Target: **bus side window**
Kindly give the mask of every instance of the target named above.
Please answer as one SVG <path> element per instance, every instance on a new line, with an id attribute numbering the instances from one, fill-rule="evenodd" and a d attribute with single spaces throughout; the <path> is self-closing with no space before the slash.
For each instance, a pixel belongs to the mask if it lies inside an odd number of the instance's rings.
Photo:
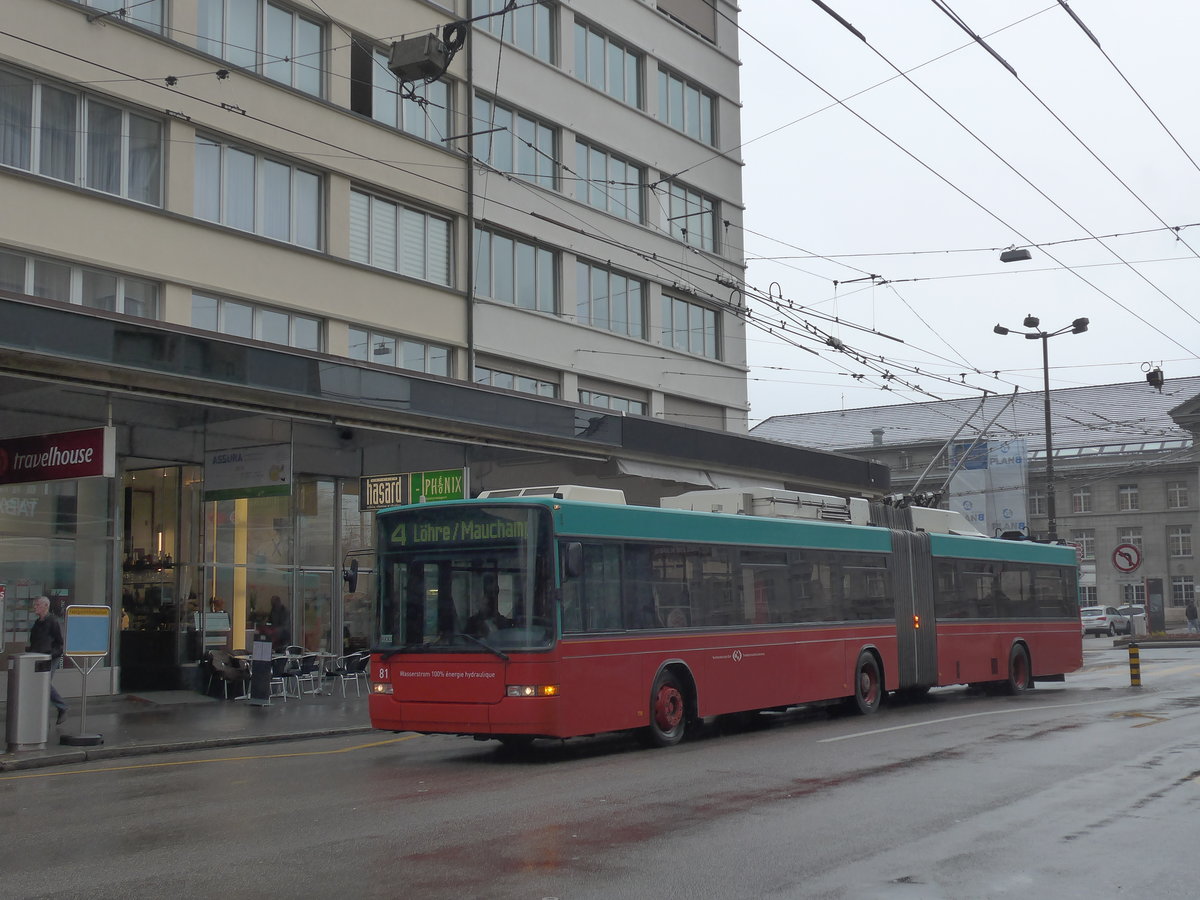
<path id="1" fill-rule="evenodd" d="M 582 576 L 577 576 L 564 581 L 562 588 L 562 626 L 564 633 L 575 633 L 583 631 L 582 618 Z"/>
<path id="2" fill-rule="evenodd" d="M 613 544 L 583 544 L 583 575 L 568 582 L 576 587 L 582 622 L 579 629 L 590 632 L 621 630 L 622 624 L 620 546 Z"/>

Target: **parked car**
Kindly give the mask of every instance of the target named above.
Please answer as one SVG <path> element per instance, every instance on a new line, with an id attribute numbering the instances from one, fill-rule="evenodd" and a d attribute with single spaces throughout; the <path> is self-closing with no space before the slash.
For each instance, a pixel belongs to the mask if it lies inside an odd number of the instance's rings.
<path id="1" fill-rule="evenodd" d="M 1127 626 L 1126 633 L 1132 634 L 1135 631 L 1141 634 L 1149 634 L 1148 617 L 1148 613 L 1146 607 L 1141 604 L 1131 604 L 1122 606 L 1118 608 L 1118 613 L 1127 619 Z M 1141 624 L 1135 628 L 1135 622 L 1140 618 Z"/>
<path id="2" fill-rule="evenodd" d="M 1119 633 L 1128 633 L 1130 628 L 1130 621 L 1114 607 L 1088 606 L 1080 609 L 1082 633 L 1113 636 Z"/>

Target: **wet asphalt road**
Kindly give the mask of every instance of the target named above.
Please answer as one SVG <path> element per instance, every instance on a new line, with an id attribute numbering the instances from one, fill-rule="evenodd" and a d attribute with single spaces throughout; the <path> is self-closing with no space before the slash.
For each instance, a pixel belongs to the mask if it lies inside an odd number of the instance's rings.
<path id="1" fill-rule="evenodd" d="M 1126 654 L 1089 637 L 1084 672 L 1017 698 L 989 697 L 959 689 L 937 690 L 922 702 L 888 705 L 872 719 L 808 709 L 717 726 L 676 748 L 648 752 L 624 735 L 537 746 L 527 754 L 511 755 L 467 739 L 383 734 L 123 760 L 0 775 L 0 896 L 21 897 L 526 898 L 897 898 L 1195 896 L 1192 863 L 1200 810 L 1200 650 L 1142 651 L 1143 689 L 1130 689 Z"/>

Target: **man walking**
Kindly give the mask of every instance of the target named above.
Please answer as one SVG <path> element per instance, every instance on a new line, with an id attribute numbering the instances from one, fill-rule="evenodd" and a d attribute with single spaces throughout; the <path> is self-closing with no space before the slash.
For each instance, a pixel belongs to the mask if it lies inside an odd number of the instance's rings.
<path id="1" fill-rule="evenodd" d="M 51 679 L 54 670 L 61 667 L 64 649 L 64 639 L 61 625 L 57 617 L 50 613 L 50 601 L 45 595 L 35 599 L 33 608 L 37 618 L 30 630 L 28 651 L 51 655 Z M 65 718 L 68 706 L 51 682 L 50 691 L 51 704 L 58 710 L 56 724 L 62 724 Z"/>
<path id="2" fill-rule="evenodd" d="M 1187 627 L 1189 632 L 1195 632 L 1200 631 L 1200 626 L 1198 626 L 1198 621 L 1197 608 L 1193 599 L 1189 599 L 1186 604 L 1185 609 L 1185 615 L 1187 622 Z"/>

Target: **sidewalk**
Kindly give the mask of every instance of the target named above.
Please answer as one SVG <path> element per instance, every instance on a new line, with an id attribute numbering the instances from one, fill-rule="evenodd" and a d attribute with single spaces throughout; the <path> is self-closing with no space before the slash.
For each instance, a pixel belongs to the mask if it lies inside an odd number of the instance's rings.
<path id="1" fill-rule="evenodd" d="M 243 701 L 216 699 L 191 691 L 146 692 L 87 698 L 86 734 L 102 734 L 104 743 L 93 747 L 72 747 L 59 744 L 60 734 L 79 735 L 81 702 L 78 698 L 68 698 L 71 707 L 63 726 L 54 726 L 54 710 L 50 711 L 50 725 L 46 749 L 7 754 L 7 744 L 0 744 L 0 772 L 77 763 L 92 760 L 317 737 L 370 732 L 366 693 L 356 698 L 352 689 L 345 700 L 335 687 L 333 694 L 305 695 L 302 699 L 274 700 L 271 706 L 253 706 Z M 6 722 L 7 705 L 0 696 L 0 718 Z"/>

